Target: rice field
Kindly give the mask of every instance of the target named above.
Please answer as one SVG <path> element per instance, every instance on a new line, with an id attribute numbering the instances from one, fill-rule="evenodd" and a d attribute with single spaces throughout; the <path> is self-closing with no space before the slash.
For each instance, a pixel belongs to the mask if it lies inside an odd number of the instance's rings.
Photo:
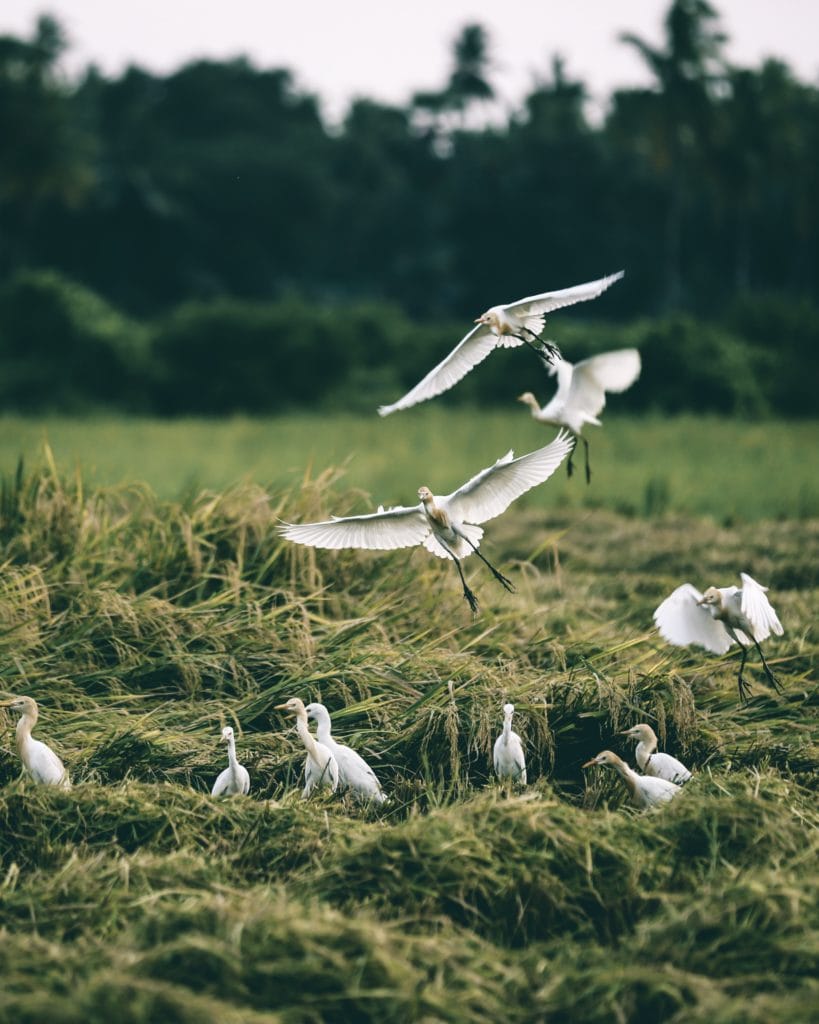
<path id="1" fill-rule="evenodd" d="M 117 1022 L 532 1021 L 808 1022 L 819 1004 L 819 833 L 816 663 L 819 529 L 805 457 L 814 425 L 675 422 L 676 440 L 660 421 L 614 421 L 592 437 L 592 487 L 560 475 L 487 528 L 486 552 L 517 585 L 511 596 L 469 559 L 467 573 L 482 610 L 472 618 L 451 568 L 421 551 L 380 554 L 315 552 L 282 543 L 275 523 L 343 513 L 372 500 L 400 501 L 415 493 L 424 452 L 436 449 L 404 423 L 406 451 L 387 463 L 360 445 L 355 420 L 331 422 L 333 448 L 362 453 L 343 477 L 318 459 L 306 475 L 304 454 L 325 443 L 318 417 L 227 424 L 108 421 L 47 427 L 4 419 L 0 439 L 5 477 L 0 502 L 0 697 L 26 692 L 41 704 L 37 734 L 62 756 L 75 783 L 70 793 L 36 786 L 21 778 L 10 713 L 0 717 L 0 1022 Z M 737 658 L 669 648 L 652 631 L 652 610 L 680 582 L 729 584 L 742 568 L 767 585 L 786 632 L 764 646 L 785 693 L 774 694 L 752 656 L 746 672 L 754 694 L 744 707 L 736 698 Z M 291 696 L 323 701 L 333 714 L 334 735 L 356 747 L 375 768 L 391 800 L 377 809 L 328 795 L 299 800 L 303 751 L 291 723 L 275 706 Z M 606 746 L 633 762 L 633 749 L 618 733 L 640 720 L 652 723 L 664 748 L 693 768 L 695 778 L 672 804 L 644 814 L 629 808 L 617 779 L 581 764 Z M 445 411 L 426 424 L 448 441 L 445 490 L 503 453 L 498 435 L 512 423 Z M 526 748 L 530 786 L 510 793 L 491 777 L 491 750 L 508 699 Z M 251 777 L 251 796 L 214 802 L 208 792 L 226 757 L 218 734 L 229 723 Z M 541 443 L 542 433 L 524 417 L 509 434 L 520 452 Z M 679 465 L 699 453 L 690 494 Z"/>

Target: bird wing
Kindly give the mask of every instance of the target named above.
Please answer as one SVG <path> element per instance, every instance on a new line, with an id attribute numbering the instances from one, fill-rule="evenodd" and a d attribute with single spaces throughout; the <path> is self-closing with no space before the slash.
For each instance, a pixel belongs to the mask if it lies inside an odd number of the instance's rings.
<path id="1" fill-rule="evenodd" d="M 301 524 L 285 524 L 279 528 L 282 536 L 297 543 L 319 548 L 332 549 L 356 548 L 375 550 L 390 550 L 414 546 L 423 542 L 430 530 L 421 505 L 411 507 L 400 507 L 365 515 L 340 518 L 334 517 L 327 521 Z"/>
<path id="2" fill-rule="evenodd" d="M 416 385 L 406 394 L 393 404 L 380 406 L 377 411 L 382 417 L 432 398 L 448 390 L 464 377 L 469 371 L 485 359 L 498 343 L 498 338 L 488 325 L 480 324 L 471 330 L 459 343 L 446 358 L 435 367 Z"/>
<path id="3" fill-rule="evenodd" d="M 340 783 L 362 794 L 378 797 L 382 794 L 382 789 L 374 771 L 356 751 L 346 745 L 335 743 L 334 755 L 338 766 Z"/>
<path id="4" fill-rule="evenodd" d="M 760 585 L 746 573 L 740 573 L 742 583 L 741 594 L 741 609 L 742 613 L 754 629 L 754 635 L 757 641 L 765 640 L 772 632 L 777 635 L 783 635 L 783 628 L 774 610 L 766 596 L 767 588 Z"/>
<path id="5" fill-rule="evenodd" d="M 585 422 L 598 423 L 596 418 L 605 406 L 607 391 L 620 392 L 628 388 L 639 375 L 641 366 L 639 353 L 634 348 L 601 354 L 582 361 L 574 366 L 564 404 L 562 418 L 577 433 Z"/>
<path id="6" fill-rule="evenodd" d="M 217 778 L 213 786 L 211 793 L 212 796 L 221 796 L 225 791 L 230 781 L 231 774 L 230 767 L 222 771 Z"/>
<path id="7" fill-rule="evenodd" d="M 546 313 L 579 302 L 595 298 L 624 276 L 624 270 L 597 280 L 555 291 L 527 297 L 502 307 L 512 312 L 519 317 L 537 313 Z"/>
<path id="8" fill-rule="evenodd" d="M 654 620 L 661 636 L 671 644 L 678 646 L 698 645 L 717 654 L 724 654 L 730 647 L 733 641 L 720 621 L 714 619 L 706 608 L 697 603 L 703 596 L 691 583 L 684 583 L 659 605 L 654 614 Z"/>
<path id="9" fill-rule="evenodd" d="M 31 738 L 28 744 L 28 768 L 33 779 L 39 783 L 58 785 L 67 777 L 66 769 L 58 755 L 46 744 L 41 741 Z"/>
<path id="10" fill-rule="evenodd" d="M 644 770 L 646 775 L 660 778 L 678 784 L 687 781 L 691 778 L 691 773 L 678 759 L 668 754 L 655 752 L 648 758 Z"/>
<path id="11" fill-rule="evenodd" d="M 515 500 L 524 493 L 549 478 L 574 446 L 574 440 L 567 432 L 561 431 L 551 444 L 514 460 L 512 450 L 501 458 L 492 466 L 483 470 L 453 493 L 442 499 L 448 511 L 455 519 L 470 523 L 483 523 L 499 515 Z"/>

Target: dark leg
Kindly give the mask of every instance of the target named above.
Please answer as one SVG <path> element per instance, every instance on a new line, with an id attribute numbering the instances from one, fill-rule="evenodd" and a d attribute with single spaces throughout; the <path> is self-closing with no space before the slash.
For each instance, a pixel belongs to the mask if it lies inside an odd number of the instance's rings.
<path id="1" fill-rule="evenodd" d="M 740 645 L 742 652 L 742 658 L 738 675 L 738 686 L 739 696 L 742 703 L 747 703 L 750 694 L 750 690 L 743 677 L 743 671 L 747 658 L 747 649 L 744 645 Z"/>
<path id="2" fill-rule="evenodd" d="M 770 683 L 776 691 L 778 693 L 782 693 L 783 689 L 776 679 L 769 667 L 759 644 L 754 637 L 754 643 L 757 650 L 762 661 L 763 667 Z"/>
<path id="3" fill-rule="evenodd" d="M 589 445 L 587 439 L 583 437 L 580 437 L 584 444 L 585 452 L 585 468 L 587 484 L 590 484 L 591 477 L 591 473 L 589 459 Z"/>
<path id="4" fill-rule="evenodd" d="M 475 554 L 480 558 L 506 590 L 511 593 L 515 592 L 513 583 L 496 569 L 483 555 L 479 550 L 477 546 L 472 543 L 471 540 L 462 534 L 458 534 L 469 544 Z"/>
<path id="5" fill-rule="evenodd" d="M 440 537 L 437 537 L 438 541 L 454 562 L 462 583 L 463 589 L 463 595 L 469 604 L 473 614 L 477 614 L 478 608 L 478 602 L 476 597 L 467 584 L 459 560 L 447 545 L 442 541 Z"/>
<path id="6" fill-rule="evenodd" d="M 525 328 L 523 330 L 531 336 L 541 347 L 534 344 L 521 334 L 513 336 L 525 344 L 542 359 L 544 359 L 549 363 L 553 362 L 555 357 L 560 355 L 559 349 L 550 342 L 542 340 L 539 336 Z"/>
<path id="7" fill-rule="evenodd" d="M 574 469 L 573 462 L 573 457 L 575 449 L 574 446 L 570 451 L 567 463 L 567 475 L 570 479 L 572 477 Z"/>

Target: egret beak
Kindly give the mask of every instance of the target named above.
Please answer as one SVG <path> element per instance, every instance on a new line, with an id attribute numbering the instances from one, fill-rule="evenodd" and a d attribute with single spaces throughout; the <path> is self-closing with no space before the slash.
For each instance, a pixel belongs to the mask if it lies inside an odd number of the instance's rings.
<path id="1" fill-rule="evenodd" d="M 516 400 L 520 402 L 523 402 L 524 400 L 524 396 L 523 394 L 519 396 L 517 396 Z"/>
<path id="2" fill-rule="evenodd" d="M 629 729 L 618 733 L 618 735 L 625 736 L 630 736 L 632 735 L 632 731 L 633 730 Z"/>
<path id="3" fill-rule="evenodd" d="M 288 704 L 281 704 L 274 706 L 275 711 L 276 710 L 290 710 L 287 705 Z"/>
<path id="4" fill-rule="evenodd" d="M 595 757 L 582 765 L 581 768 L 585 769 L 586 768 L 595 765 L 599 763 Z"/>
<path id="5" fill-rule="evenodd" d="M 475 318 L 474 323 L 479 323 L 483 322 L 482 317 L 477 317 L 479 318 Z"/>

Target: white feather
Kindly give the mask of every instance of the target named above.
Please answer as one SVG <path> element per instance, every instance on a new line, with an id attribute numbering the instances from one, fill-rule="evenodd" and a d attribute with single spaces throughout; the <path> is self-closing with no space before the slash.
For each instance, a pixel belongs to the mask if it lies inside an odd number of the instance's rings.
<path id="1" fill-rule="evenodd" d="M 661 636 L 671 644 L 678 646 L 698 645 L 716 654 L 724 654 L 734 642 L 722 623 L 714 619 L 708 609 L 698 604 L 703 595 L 689 583 L 684 583 L 673 591 L 671 595 L 662 602 L 654 612 L 654 619 Z"/>

